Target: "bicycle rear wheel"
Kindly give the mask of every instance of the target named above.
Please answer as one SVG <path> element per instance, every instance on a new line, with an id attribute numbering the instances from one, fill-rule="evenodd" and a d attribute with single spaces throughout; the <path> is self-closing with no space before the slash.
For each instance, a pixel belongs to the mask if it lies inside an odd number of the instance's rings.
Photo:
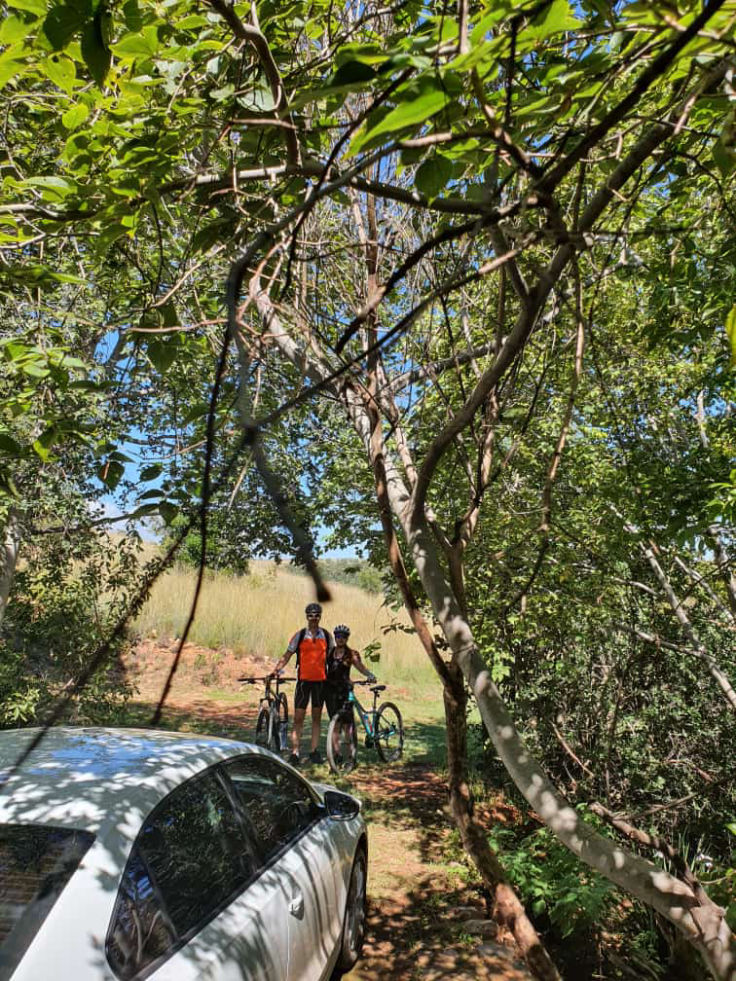
<path id="1" fill-rule="evenodd" d="M 258 712 L 255 734 L 255 743 L 259 746 L 266 748 L 270 748 L 270 722 L 271 714 L 269 709 L 264 706 Z"/>
<path id="2" fill-rule="evenodd" d="M 271 726 L 271 730 L 269 734 L 269 747 L 273 752 L 278 753 L 287 749 L 288 718 L 288 703 L 285 695 L 281 692 L 276 698 L 271 708 L 270 720 Z"/>
<path id="3" fill-rule="evenodd" d="M 357 735 L 354 717 L 347 718 L 338 712 L 331 719 L 327 730 L 326 749 L 327 760 L 333 773 L 348 773 L 355 767 L 357 759 Z"/>
<path id="4" fill-rule="evenodd" d="M 400 758 L 403 752 L 403 744 L 404 738 L 402 717 L 398 709 L 392 702 L 385 702 L 376 713 L 374 745 L 382 761 L 387 763 L 394 762 Z"/>

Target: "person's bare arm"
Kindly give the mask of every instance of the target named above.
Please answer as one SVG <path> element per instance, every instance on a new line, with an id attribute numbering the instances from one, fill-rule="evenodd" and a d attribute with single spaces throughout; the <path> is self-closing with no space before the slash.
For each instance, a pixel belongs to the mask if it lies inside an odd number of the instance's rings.
<path id="1" fill-rule="evenodd" d="M 370 680 L 375 681 L 376 679 L 372 671 L 366 667 L 362 660 L 358 651 L 354 650 L 352 654 L 352 664 L 359 672 Z"/>
<path id="2" fill-rule="evenodd" d="M 271 673 L 272 675 L 276 675 L 285 668 L 292 656 L 293 652 L 287 649 L 280 659 L 276 663 Z"/>

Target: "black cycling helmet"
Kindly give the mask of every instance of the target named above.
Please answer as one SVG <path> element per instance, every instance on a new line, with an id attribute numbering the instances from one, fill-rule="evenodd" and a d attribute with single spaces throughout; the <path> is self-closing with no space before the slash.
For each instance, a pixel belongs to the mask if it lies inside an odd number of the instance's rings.
<path id="1" fill-rule="evenodd" d="M 314 602 L 308 604 L 305 609 L 305 613 L 307 617 L 313 616 L 317 616 L 321 617 L 322 611 L 322 606 L 318 603 Z"/>
<path id="2" fill-rule="evenodd" d="M 333 630 L 334 636 L 342 636 L 346 637 L 346 638 L 350 636 L 350 629 L 347 625 L 343 624 L 338 624 Z"/>

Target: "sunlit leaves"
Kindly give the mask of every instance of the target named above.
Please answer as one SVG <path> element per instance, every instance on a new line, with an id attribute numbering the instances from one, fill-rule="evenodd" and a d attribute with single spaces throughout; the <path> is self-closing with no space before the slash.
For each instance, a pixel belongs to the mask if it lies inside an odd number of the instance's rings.
<path id="1" fill-rule="evenodd" d="M 730 310 L 726 318 L 725 325 L 726 334 L 729 342 L 730 348 L 731 367 L 736 369 L 736 304 Z"/>
<path id="2" fill-rule="evenodd" d="M 452 100 L 452 96 L 448 91 L 447 85 L 437 78 L 425 77 L 417 84 L 408 85 L 401 90 L 404 100 L 391 110 L 374 126 L 367 126 L 365 130 L 359 132 L 353 140 L 351 146 L 351 153 L 356 154 L 367 145 L 374 142 L 380 137 L 414 127 L 425 122 L 449 104 Z"/>
<path id="3" fill-rule="evenodd" d="M 531 39 L 538 40 L 544 39 L 554 34 L 566 31 L 574 31 L 582 27 L 582 22 L 573 15 L 570 5 L 567 0 L 553 0 L 531 23 L 524 31 L 525 35 Z"/>
<path id="4" fill-rule="evenodd" d="M 88 118 L 89 110 L 87 106 L 83 103 L 76 103 L 69 108 L 62 116 L 62 123 L 65 128 L 69 130 L 73 130 L 79 127 Z"/>

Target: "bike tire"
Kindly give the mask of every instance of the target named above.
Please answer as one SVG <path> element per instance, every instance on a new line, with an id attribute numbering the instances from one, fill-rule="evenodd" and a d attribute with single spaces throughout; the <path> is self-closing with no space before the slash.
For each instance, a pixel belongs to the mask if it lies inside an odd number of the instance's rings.
<path id="1" fill-rule="evenodd" d="M 375 723 L 374 745 L 381 760 L 386 763 L 394 762 L 402 756 L 404 739 L 403 722 L 399 709 L 392 702 L 384 702 L 376 714 Z"/>
<path id="2" fill-rule="evenodd" d="M 337 774 L 347 774 L 355 767 L 357 760 L 357 733 L 354 719 L 346 719 L 338 712 L 332 718 L 328 726 L 326 744 L 326 754 L 330 770 Z"/>
<path id="3" fill-rule="evenodd" d="M 271 705 L 269 718 L 268 747 L 272 752 L 278 754 L 287 747 L 288 707 L 285 696 L 281 694 L 274 699 Z M 281 724 L 283 720 L 286 724 L 283 729 Z"/>
<path id="4" fill-rule="evenodd" d="M 277 697 L 275 708 L 275 712 L 278 722 L 277 737 L 277 751 L 281 751 L 286 752 L 288 748 L 288 732 L 289 716 L 287 696 L 281 692 Z"/>
<path id="5" fill-rule="evenodd" d="M 270 722 L 271 714 L 269 708 L 263 707 L 258 711 L 255 733 L 255 740 L 256 745 L 266 748 L 270 748 Z"/>

